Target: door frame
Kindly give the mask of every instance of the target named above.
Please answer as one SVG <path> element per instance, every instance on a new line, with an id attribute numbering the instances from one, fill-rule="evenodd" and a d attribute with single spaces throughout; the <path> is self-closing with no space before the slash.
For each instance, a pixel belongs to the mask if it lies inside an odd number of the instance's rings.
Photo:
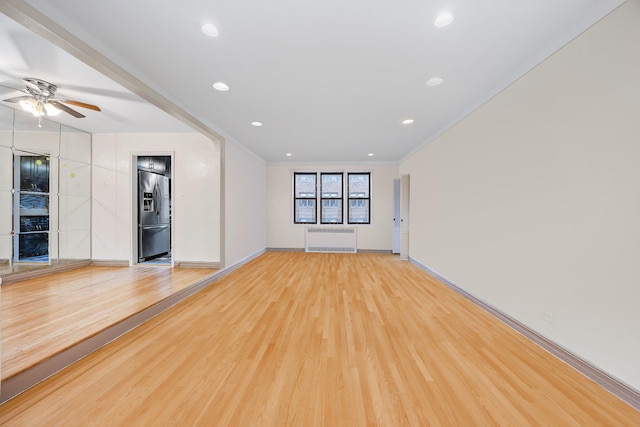
<path id="1" fill-rule="evenodd" d="M 159 156 L 170 157 L 171 179 L 170 178 L 171 198 L 171 204 L 172 206 L 170 219 L 171 241 L 171 268 L 175 267 L 176 262 L 175 243 L 175 218 L 176 214 L 175 185 L 175 166 L 174 151 L 137 151 L 131 152 L 130 161 L 130 192 L 131 208 L 129 213 L 131 226 L 130 237 L 130 252 L 129 265 L 132 266 L 145 264 L 138 262 L 138 210 L 139 206 L 138 199 L 138 172 L 137 165 L 139 157 L 155 157 Z"/>

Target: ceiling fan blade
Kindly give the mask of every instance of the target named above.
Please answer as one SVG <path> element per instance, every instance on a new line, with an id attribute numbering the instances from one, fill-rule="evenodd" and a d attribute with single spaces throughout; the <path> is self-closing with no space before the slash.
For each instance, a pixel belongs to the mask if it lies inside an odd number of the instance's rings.
<path id="1" fill-rule="evenodd" d="M 29 95 L 22 95 L 24 96 L 20 96 L 7 99 L 3 100 L 5 102 L 20 102 L 18 101 L 29 99 L 33 97 Z"/>
<path id="2" fill-rule="evenodd" d="M 49 100 L 48 103 L 65 112 L 77 118 L 84 118 L 85 116 L 77 111 L 72 109 L 58 101 L 54 100 Z"/>
<path id="3" fill-rule="evenodd" d="M 59 102 L 63 102 L 67 104 L 73 105 L 79 107 L 90 109 L 96 111 L 102 111 L 99 107 L 94 105 L 81 102 L 80 101 L 68 100 L 64 99 L 66 100 L 59 100 Z"/>
<path id="4" fill-rule="evenodd" d="M 38 93 L 41 93 L 42 91 L 40 87 L 36 84 L 31 81 L 32 80 L 34 80 L 30 78 L 24 78 L 23 81 L 26 85 L 29 88 Z"/>

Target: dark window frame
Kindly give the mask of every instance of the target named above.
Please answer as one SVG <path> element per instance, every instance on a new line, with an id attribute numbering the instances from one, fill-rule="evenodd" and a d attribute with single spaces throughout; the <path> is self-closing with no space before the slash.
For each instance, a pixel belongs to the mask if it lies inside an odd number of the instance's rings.
<path id="1" fill-rule="evenodd" d="M 318 205 L 317 201 L 318 191 L 318 177 L 316 172 L 294 172 L 293 189 L 294 201 L 293 210 L 293 214 L 294 224 L 318 224 Z M 314 197 L 298 197 L 298 193 L 296 185 L 298 180 L 296 179 L 298 175 L 303 176 L 305 175 L 310 176 L 314 176 L 315 182 L 314 193 Z M 302 200 L 313 201 L 315 204 L 315 213 L 313 222 L 305 221 L 299 221 L 296 213 L 298 205 L 298 201 Z"/>
<path id="2" fill-rule="evenodd" d="M 344 224 L 344 172 L 320 172 L 320 194 L 319 192 L 320 198 L 319 208 L 320 214 L 320 224 Z M 324 193 L 323 188 L 324 183 L 323 178 L 325 176 L 340 176 L 340 188 L 339 197 L 324 197 Z M 339 222 L 333 221 L 326 221 L 324 215 L 324 211 L 323 206 L 325 200 L 332 201 L 339 201 L 340 209 L 340 218 Z"/>
<path id="3" fill-rule="evenodd" d="M 348 224 L 371 224 L 371 172 L 347 172 L 347 218 Z M 367 197 L 351 197 L 351 176 L 356 176 L 358 175 L 366 175 L 368 188 L 367 189 Z M 351 201 L 367 201 L 367 221 L 352 221 L 351 208 Z"/>

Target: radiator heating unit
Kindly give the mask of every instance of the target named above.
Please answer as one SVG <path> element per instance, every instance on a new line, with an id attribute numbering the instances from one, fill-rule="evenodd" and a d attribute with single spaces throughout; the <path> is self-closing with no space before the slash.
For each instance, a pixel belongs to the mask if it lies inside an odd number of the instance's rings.
<path id="1" fill-rule="evenodd" d="M 357 253 L 357 229 L 352 227 L 307 227 L 305 234 L 305 252 L 338 253 Z"/>

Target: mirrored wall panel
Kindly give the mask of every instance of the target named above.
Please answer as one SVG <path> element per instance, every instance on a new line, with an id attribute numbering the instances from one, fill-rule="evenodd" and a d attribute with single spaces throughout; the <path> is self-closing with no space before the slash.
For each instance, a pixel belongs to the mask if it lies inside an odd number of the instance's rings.
<path id="1" fill-rule="evenodd" d="M 91 211 L 91 134 L 16 110 L 0 105 L 0 273 L 3 277 L 20 272 L 91 259 L 90 231 Z"/>

